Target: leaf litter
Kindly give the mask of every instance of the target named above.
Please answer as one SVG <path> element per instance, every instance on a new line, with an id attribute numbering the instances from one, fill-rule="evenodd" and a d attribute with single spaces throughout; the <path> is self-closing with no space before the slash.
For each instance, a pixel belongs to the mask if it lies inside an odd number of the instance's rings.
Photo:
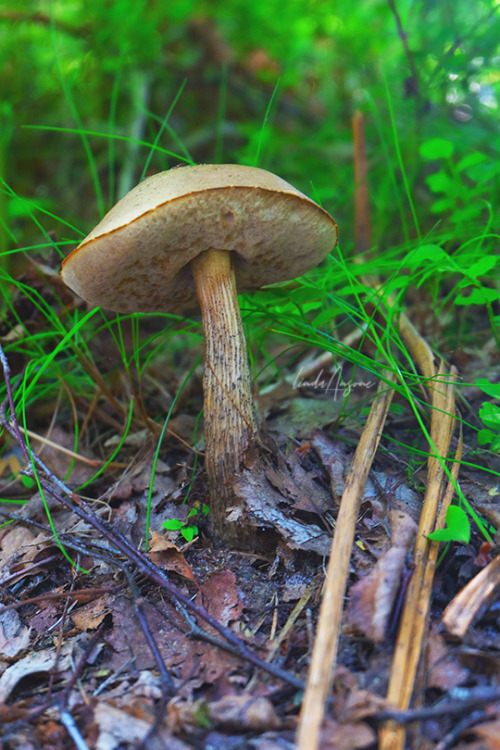
<path id="1" fill-rule="evenodd" d="M 90 748 L 166 747 L 180 750 L 215 747 L 273 750 L 294 747 L 301 695 L 305 689 L 324 581 L 324 568 L 358 434 L 352 424 L 329 429 L 336 410 L 322 408 L 321 393 L 299 399 L 316 405 L 307 420 L 307 404 L 298 403 L 288 422 L 286 401 L 266 420 L 276 451 L 263 472 L 255 473 L 251 455 L 234 490 L 245 493 L 255 521 L 263 527 L 263 547 L 248 553 L 218 545 L 200 520 L 200 535 L 187 544 L 179 532 L 162 530 L 163 521 L 177 517 L 189 523 L 186 505 L 181 503 L 191 479 L 186 456 L 169 448 L 157 463 L 154 483 L 150 492 L 153 449 L 144 438 L 123 448 L 131 457 L 129 468 L 102 476 L 93 497 L 61 504 L 58 493 L 72 459 L 47 443 L 40 454 L 49 464 L 42 492 L 23 492 L 24 505 L 6 508 L 13 523 L 0 529 L 0 713 L 4 746 L 72 747 L 76 736 Z M 377 456 L 362 493 L 347 581 L 346 601 L 332 695 L 320 733 L 320 748 L 369 748 L 375 744 L 380 721 L 396 714 L 386 697 L 400 609 L 413 568 L 412 549 L 422 504 L 424 477 L 408 470 L 404 457 L 392 454 L 388 443 Z M 467 547 L 452 543 L 438 568 L 423 659 L 427 666 L 418 679 L 423 703 L 411 705 L 417 721 L 420 708 L 445 706 L 438 720 L 422 718 L 419 724 L 435 746 L 453 725 L 448 705 L 462 701 L 465 714 L 480 711 L 482 722 L 466 729 L 457 747 L 495 747 L 500 695 L 488 692 L 476 709 L 477 691 L 495 685 L 498 617 L 491 574 L 488 589 L 464 628 L 453 639 L 440 623 L 446 606 L 464 606 L 458 598 L 495 557 L 481 558 L 481 539 L 476 532 Z M 498 493 L 479 471 L 462 470 L 461 482 L 471 503 L 492 522 L 498 518 Z M 140 565 L 131 552 L 143 547 L 148 497 L 151 501 L 149 548 Z M 195 476 L 190 502 L 201 504 L 206 500 L 203 473 Z M 61 424 L 50 431 L 50 439 L 69 449 L 72 443 Z M 80 464 L 77 485 L 95 474 L 95 468 Z M 392 416 L 386 429 L 398 433 L 398 417 Z M 1 484 L 12 486 L 10 463 Z M 57 534 L 56 540 L 46 517 L 48 508 Z M 172 588 L 162 587 L 166 575 Z M 293 392 L 285 395 L 293 405 Z"/>
<path id="2" fill-rule="evenodd" d="M 35 493 L 16 515 L 16 523 L 1 530 L 2 610 L 0 614 L 0 699 L 13 718 L 2 730 L 7 741 L 17 736 L 49 748 L 64 710 L 69 711 L 88 747 L 105 748 L 137 747 L 149 734 L 148 747 L 190 748 L 211 747 L 283 748 L 293 746 L 300 688 L 252 666 L 209 624 L 204 624 L 142 574 L 135 574 L 137 592 L 127 586 L 123 556 L 73 512 L 46 493 Z M 182 515 L 174 469 L 168 460 L 160 465 L 152 495 L 150 561 L 175 579 L 176 586 L 266 662 L 269 657 L 296 681 L 305 682 L 323 581 L 322 571 L 353 451 L 315 420 L 291 441 L 276 431 L 277 459 L 259 479 L 241 484 L 254 497 L 257 519 L 271 531 L 276 552 L 264 549 L 256 555 L 220 548 L 203 534 L 188 545 L 177 532 L 159 533 L 163 519 Z M 358 748 L 374 745 L 379 718 L 389 707 L 383 696 L 390 669 L 394 636 L 389 634 L 404 576 L 411 573 L 411 553 L 422 496 L 411 484 L 402 462 L 382 453 L 367 481 L 360 503 L 334 687 L 335 698 L 322 725 L 321 748 Z M 427 696 L 431 704 L 467 683 L 469 691 L 484 684 L 485 662 L 464 657 L 464 646 L 448 640 L 438 623 L 445 603 L 458 591 L 451 564 L 458 551 L 449 550 L 446 577 L 439 579 L 427 642 Z M 117 492 L 105 494 L 96 512 L 137 547 L 143 532 L 150 475 L 150 453 L 140 466 L 124 475 Z M 489 609 L 475 627 L 475 650 L 491 648 L 487 637 L 495 610 Z M 89 574 L 77 571 L 64 558 L 46 521 L 48 505 L 62 544 Z M 474 735 L 494 748 L 495 721 L 485 721 Z M 158 655 L 173 684 L 167 690 L 158 670 Z M 137 601 L 148 623 L 149 638 L 137 615 Z M 478 496 L 491 498 L 474 476 Z M 62 732 L 60 747 L 71 746 L 70 735 Z M 471 581 L 479 570 L 473 564 L 467 574 Z M 64 466 L 56 462 L 51 465 L 63 474 Z M 432 738 L 434 724 L 426 722 Z M 164 701 L 161 717 L 156 711 Z"/>

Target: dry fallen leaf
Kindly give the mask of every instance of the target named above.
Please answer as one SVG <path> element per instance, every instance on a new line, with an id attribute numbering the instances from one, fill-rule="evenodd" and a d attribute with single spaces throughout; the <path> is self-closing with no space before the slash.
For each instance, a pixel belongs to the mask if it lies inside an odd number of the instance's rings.
<path id="1" fill-rule="evenodd" d="M 222 570 L 214 573 L 201 587 L 202 600 L 209 613 L 223 625 L 228 626 L 230 622 L 237 620 L 240 615 L 243 608 L 243 604 L 240 600 L 239 590 L 236 584 L 236 578 L 233 572 L 228 570 Z"/>
<path id="2" fill-rule="evenodd" d="M 442 637 L 438 634 L 434 628 L 428 640 L 428 663 L 427 686 L 438 688 L 445 691 L 462 684 L 467 680 L 470 674 L 468 669 L 463 666 L 457 657 L 453 648 L 447 645 Z"/>
<path id="3" fill-rule="evenodd" d="M 95 750 L 113 750 L 126 747 L 136 747 L 145 736 L 151 727 L 153 716 L 150 721 L 140 716 L 134 716 L 132 711 L 128 712 L 115 706 L 111 702 L 101 701 L 96 705 L 94 712 L 94 720 L 97 725 L 99 733 L 95 746 Z M 170 750 L 190 750 L 190 746 L 161 729 L 156 741 L 152 739 L 147 747 L 161 747 Z"/>
<path id="4" fill-rule="evenodd" d="M 185 559 L 184 555 L 178 547 L 167 539 L 164 535 L 152 531 L 149 552 L 150 559 L 159 567 L 163 569 L 173 571 L 192 581 L 198 586 L 191 567 Z"/>
<path id="5" fill-rule="evenodd" d="M 500 720 L 497 720 L 475 726 L 473 730 L 475 734 L 480 736 L 487 744 L 482 746 L 487 750 L 500 750 Z"/>
<path id="6" fill-rule="evenodd" d="M 146 735 L 152 725 L 143 719 L 132 716 L 125 711 L 117 708 L 107 702 L 101 701 L 96 706 L 94 712 L 94 717 L 99 729 L 99 735 L 95 746 L 97 750 L 113 750 L 118 747 L 123 745 L 127 746 L 131 743 L 137 743 Z"/>
<path id="7" fill-rule="evenodd" d="M 348 724 L 339 724 L 332 720 L 326 720 L 324 723 L 324 728 L 321 732 L 320 750 L 358 750 L 373 745 L 376 739 L 375 731 L 365 723 L 360 722 Z"/>
<path id="8" fill-rule="evenodd" d="M 58 672 L 66 671 L 71 665 L 71 653 L 75 640 L 74 639 L 65 643 L 58 654 L 55 648 L 33 653 L 26 656 L 6 669 L 0 678 L 0 703 L 7 700 L 19 681 L 27 676 L 38 673 L 48 673 L 57 665 Z"/>
<path id="9" fill-rule="evenodd" d="M 272 704 L 267 698 L 261 696 L 253 697 L 245 695 L 226 696 L 216 702 L 210 703 L 208 707 L 211 720 L 227 730 L 241 732 L 246 731 L 261 732 L 278 729 L 281 724 Z"/>
<path id="10" fill-rule="evenodd" d="M 29 644 L 31 629 L 23 625 L 16 610 L 6 610 L 0 614 L 0 657 L 14 658 L 21 651 L 27 648 Z"/>
<path id="11" fill-rule="evenodd" d="M 378 559 L 371 571 L 352 586 L 349 591 L 349 601 L 345 620 L 357 628 L 376 643 L 382 643 L 385 639 L 388 623 L 399 587 L 409 547 L 418 527 L 410 516 L 399 511 L 391 511 L 389 515 L 392 531 L 392 540 L 393 546 Z"/>
<path id="12" fill-rule="evenodd" d="M 92 630 L 96 630 L 110 611 L 108 596 L 101 597 L 83 606 L 75 612 L 72 613 L 71 618 L 76 628 L 82 631 Z"/>

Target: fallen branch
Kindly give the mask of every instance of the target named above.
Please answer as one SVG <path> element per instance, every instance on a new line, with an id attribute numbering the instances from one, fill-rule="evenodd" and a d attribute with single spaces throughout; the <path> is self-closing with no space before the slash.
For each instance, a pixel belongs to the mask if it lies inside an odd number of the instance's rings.
<path id="1" fill-rule="evenodd" d="M 306 691 L 304 696 L 297 735 L 297 750 L 315 750 L 319 745 L 319 735 L 326 700 L 330 691 L 336 660 L 343 605 L 350 565 L 351 553 L 362 494 L 378 445 L 394 391 L 385 382 L 381 382 L 356 451 L 346 482 L 339 509 L 327 572 L 326 583 L 323 595 Z"/>
<path id="2" fill-rule="evenodd" d="M 453 482 L 445 486 L 446 475 L 443 457 L 447 456 L 455 425 L 454 382 L 443 380 L 444 368 L 441 363 L 435 382 L 432 399 L 431 438 L 431 454 L 428 460 L 428 482 L 414 552 L 414 569 L 403 608 L 401 623 L 396 644 L 387 694 L 388 700 L 396 707 L 403 710 L 409 707 L 426 634 L 431 593 L 439 543 L 429 539 L 428 534 L 445 524 L 446 511 L 454 492 Z M 389 722 L 381 728 L 379 750 L 403 750 L 405 743 L 405 728 L 398 723 Z M 461 452 L 460 443 L 451 474 L 456 480 Z M 457 373 L 452 369 L 452 377 Z"/>

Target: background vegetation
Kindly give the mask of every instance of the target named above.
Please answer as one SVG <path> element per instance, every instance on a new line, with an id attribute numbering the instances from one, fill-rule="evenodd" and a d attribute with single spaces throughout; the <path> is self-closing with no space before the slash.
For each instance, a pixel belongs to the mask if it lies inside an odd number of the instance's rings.
<path id="1" fill-rule="evenodd" d="M 57 411 L 70 422 L 76 450 L 85 429 L 94 447 L 98 429 L 91 433 L 86 415 L 90 403 L 105 404 L 107 418 L 125 430 L 146 415 L 160 422 L 174 403 L 185 373 L 199 357 L 200 328 L 197 322 L 180 324 L 171 318 L 159 324 L 132 315 L 131 323 L 75 305 L 56 278 L 61 259 L 95 224 L 100 217 L 143 176 L 185 161 L 254 163 L 274 171 L 323 204 L 340 225 L 341 245 L 326 265 L 298 287 L 256 295 L 244 302 L 255 370 L 269 381 L 280 367 L 269 344 L 269 329 L 279 332 L 281 342 L 305 342 L 345 355 L 367 368 L 398 367 L 413 388 L 414 368 L 401 351 L 393 320 L 401 308 L 411 307 L 414 321 L 440 354 L 460 365 L 474 363 L 487 388 L 479 442 L 497 448 L 500 422 L 498 406 L 499 240 L 499 185 L 500 8 L 497 0 L 362 0 L 303 0 L 252 2 L 241 0 L 63 0 L 5 2 L 0 11 L 1 108 L 0 169 L 3 185 L 0 197 L 3 345 L 21 378 L 15 392 L 26 422 L 47 426 Z M 351 119 L 356 109 L 365 114 L 372 216 L 372 251 L 361 258 L 354 242 L 352 142 Z M 370 294 L 359 280 L 366 273 L 378 273 L 396 301 L 389 316 L 375 323 L 364 305 Z M 157 362 L 180 363 L 188 369 L 173 373 L 163 392 L 151 394 L 151 382 L 158 383 Z M 354 324 L 368 325 L 365 343 L 351 351 L 337 343 Z M 191 361 L 185 362 L 185 341 L 195 350 Z M 131 395 L 137 398 L 132 416 Z"/>

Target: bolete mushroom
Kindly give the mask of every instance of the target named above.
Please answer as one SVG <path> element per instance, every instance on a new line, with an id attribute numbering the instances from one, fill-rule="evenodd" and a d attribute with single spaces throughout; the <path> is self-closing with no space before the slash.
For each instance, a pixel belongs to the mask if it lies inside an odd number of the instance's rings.
<path id="1" fill-rule="evenodd" d="M 241 467 L 245 453 L 254 442 L 257 434 L 246 345 L 236 293 L 299 276 L 317 265 L 337 243 L 337 228 L 333 219 L 317 204 L 279 177 L 259 168 L 234 165 L 197 165 L 172 169 L 152 176 L 140 183 L 115 205 L 97 226 L 63 262 L 61 275 L 64 282 L 88 303 L 123 313 L 139 311 L 184 313 L 200 306 L 205 340 L 204 403 L 206 468 L 211 498 L 211 513 L 214 523 L 224 525 L 234 477 Z"/>

